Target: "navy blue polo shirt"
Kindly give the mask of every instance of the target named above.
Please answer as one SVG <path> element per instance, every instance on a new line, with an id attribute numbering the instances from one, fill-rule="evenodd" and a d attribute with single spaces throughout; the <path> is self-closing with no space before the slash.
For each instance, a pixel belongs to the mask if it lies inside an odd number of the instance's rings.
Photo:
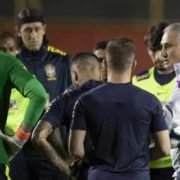
<path id="1" fill-rule="evenodd" d="M 69 131 L 72 117 L 72 113 L 74 105 L 79 96 L 93 88 L 94 88 L 102 84 L 104 82 L 100 81 L 97 81 L 91 80 L 87 82 L 78 87 L 71 87 L 62 94 L 58 96 L 55 100 L 53 100 L 50 106 L 42 118 L 43 120 L 47 121 L 54 127 L 58 127 L 61 125 L 65 125 L 68 131 Z"/>
<path id="2" fill-rule="evenodd" d="M 139 172 L 148 170 L 149 152 L 149 134 L 168 129 L 167 128 L 163 114 L 162 106 L 155 96 L 129 83 L 121 84 L 114 84 L 108 82 L 84 94 L 80 97 L 76 103 L 71 126 L 71 129 L 76 130 L 83 130 L 88 131 L 92 142 L 92 147 L 89 159 L 92 166 L 102 170 L 119 173 L 124 172 Z"/>

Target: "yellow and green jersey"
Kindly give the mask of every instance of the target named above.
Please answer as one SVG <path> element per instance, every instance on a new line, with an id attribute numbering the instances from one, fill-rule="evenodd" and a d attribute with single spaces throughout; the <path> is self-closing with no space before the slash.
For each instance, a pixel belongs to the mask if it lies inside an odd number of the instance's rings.
<path id="1" fill-rule="evenodd" d="M 166 103 L 168 101 L 172 94 L 176 82 L 176 78 L 173 79 L 168 83 L 164 85 L 160 85 L 155 79 L 154 74 L 155 69 L 153 67 L 148 70 L 142 72 L 137 75 L 133 76 L 132 81 L 133 84 L 151 93 L 157 97 L 162 104 Z M 163 157 L 157 160 L 151 161 L 150 164 L 150 168 L 165 168 L 172 167 L 171 159 L 170 156 L 165 156 L 167 157 Z"/>

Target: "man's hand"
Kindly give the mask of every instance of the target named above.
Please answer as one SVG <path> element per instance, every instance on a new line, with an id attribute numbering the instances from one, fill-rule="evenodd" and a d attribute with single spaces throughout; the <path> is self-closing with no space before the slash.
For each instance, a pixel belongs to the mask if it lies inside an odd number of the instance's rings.
<path id="1" fill-rule="evenodd" d="M 178 125 L 177 127 L 171 130 L 170 132 L 171 144 L 171 148 L 180 148 L 180 128 Z"/>
<path id="2" fill-rule="evenodd" d="M 17 153 L 22 147 L 22 143 L 21 143 L 17 140 L 16 136 L 9 136 L 3 133 L 2 132 L 0 129 L 0 139 L 1 137 L 4 141 L 6 149 L 9 159 L 10 160 L 12 160 Z"/>
<path id="3" fill-rule="evenodd" d="M 64 163 L 62 160 L 60 163 L 59 161 L 58 169 L 62 172 L 69 176 L 71 176 L 72 173 L 68 163 L 64 161 Z"/>
<path id="4" fill-rule="evenodd" d="M 74 160 L 70 165 L 71 172 L 71 176 L 76 177 L 80 176 L 79 175 L 79 166 L 80 160 Z"/>

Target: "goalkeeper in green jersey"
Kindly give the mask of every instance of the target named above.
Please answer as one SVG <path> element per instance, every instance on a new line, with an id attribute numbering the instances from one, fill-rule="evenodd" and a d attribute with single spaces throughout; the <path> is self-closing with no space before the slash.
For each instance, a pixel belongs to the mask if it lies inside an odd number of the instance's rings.
<path id="1" fill-rule="evenodd" d="M 32 129 L 36 124 L 44 109 L 47 100 L 47 96 L 46 92 L 38 80 L 30 73 L 25 69 L 21 62 L 13 57 L 6 54 L 0 51 L 0 80 L 1 84 L 0 89 L 0 155 L 0 179 L 3 180 L 10 179 L 8 172 L 9 172 L 8 167 L 8 159 L 13 157 L 21 148 L 28 139 L 30 135 Z M 29 103 L 23 120 L 14 136 L 8 136 L 4 134 L 5 127 L 9 105 L 9 101 L 11 90 L 12 88 L 16 88 L 21 94 L 29 99 Z"/>

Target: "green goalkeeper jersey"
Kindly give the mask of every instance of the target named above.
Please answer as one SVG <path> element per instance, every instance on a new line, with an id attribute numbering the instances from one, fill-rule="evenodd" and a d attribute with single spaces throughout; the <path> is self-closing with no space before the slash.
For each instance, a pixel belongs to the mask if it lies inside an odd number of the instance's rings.
<path id="1" fill-rule="evenodd" d="M 0 52 L 0 128 L 4 133 L 6 123 L 7 115 L 9 107 L 9 102 L 11 90 L 12 88 L 16 88 L 22 95 L 28 98 L 29 98 L 29 103 L 24 116 L 23 123 L 29 126 L 29 127 L 33 127 L 37 122 L 44 109 L 45 104 L 47 99 L 47 95 L 44 89 L 40 83 L 31 73 L 27 71 L 21 62 L 15 58 L 4 53 Z M 0 137 L 0 163 L 5 165 L 8 161 L 8 159 L 5 147 L 3 143 L 3 141 Z"/>

